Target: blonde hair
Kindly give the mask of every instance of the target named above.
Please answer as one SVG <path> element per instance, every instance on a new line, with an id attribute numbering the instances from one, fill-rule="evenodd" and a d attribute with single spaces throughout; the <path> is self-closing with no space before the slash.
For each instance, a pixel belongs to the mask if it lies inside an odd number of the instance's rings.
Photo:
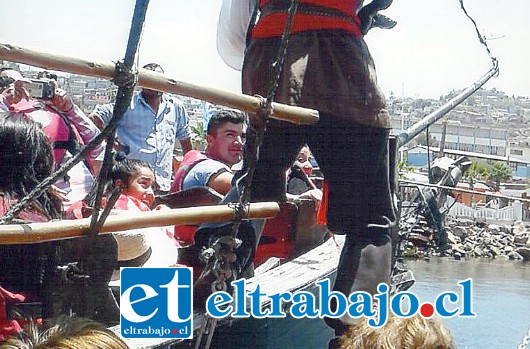
<path id="1" fill-rule="evenodd" d="M 28 326 L 24 332 L 20 333 L 15 337 L 11 337 L 5 342 L 0 344 L 0 349 L 130 349 L 127 345 L 118 335 L 97 322 L 86 318 L 78 317 L 73 317 L 61 316 L 54 320 L 50 327 L 41 331 L 33 322 Z"/>
<path id="2" fill-rule="evenodd" d="M 378 329 L 370 326 L 365 319 L 350 327 L 346 333 L 339 338 L 339 348 L 344 349 L 360 349 L 364 348 L 379 349 L 456 349 L 456 345 L 453 340 L 451 332 L 445 327 L 437 317 L 425 318 L 418 314 L 408 318 L 400 318 L 390 313 L 386 324 Z"/>

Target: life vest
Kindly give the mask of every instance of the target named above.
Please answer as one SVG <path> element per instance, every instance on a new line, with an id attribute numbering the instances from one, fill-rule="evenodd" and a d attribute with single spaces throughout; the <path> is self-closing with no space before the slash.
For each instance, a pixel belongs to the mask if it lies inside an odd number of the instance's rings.
<path id="1" fill-rule="evenodd" d="M 291 33 L 293 34 L 306 31 L 327 29 L 342 30 L 346 31 L 352 34 L 356 37 L 361 37 L 360 21 L 356 14 L 357 0 L 301 0 L 294 18 Z M 283 0 L 259 0 L 260 16 L 258 23 L 252 28 L 251 35 L 252 38 L 262 38 L 279 37 L 283 34 L 288 17 L 288 12 L 291 2 Z"/>
<path id="2" fill-rule="evenodd" d="M 27 324 L 27 322 L 9 318 L 7 309 L 10 302 L 23 302 L 27 299 L 24 295 L 16 293 L 11 292 L 5 289 L 0 286 L 0 342 L 6 341 L 10 336 L 15 336 L 22 331 L 22 327 Z"/>
<path id="3" fill-rule="evenodd" d="M 40 123 L 43 129 L 53 146 L 53 156 L 55 164 L 60 165 L 63 160 L 67 150 L 73 155 L 77 154 L 83 141 L 76 128 L 72 126 L 67 117 L 41 103 L 29 100 L 22 100 L 18 103 L 10 106 L 10 110 L 26 115 L 34 121 Z"/>
<path id="4" fill-rule="evenodd" d="M 186 176 L 193 167 L 198 163 L 205 160 L 209 159 L 205 154 L 197 150 L 191 150 L 186 153 L 175 174 L 173 182 L 170 191 L 170 193 L 181 191 L 184 180 Z"/>

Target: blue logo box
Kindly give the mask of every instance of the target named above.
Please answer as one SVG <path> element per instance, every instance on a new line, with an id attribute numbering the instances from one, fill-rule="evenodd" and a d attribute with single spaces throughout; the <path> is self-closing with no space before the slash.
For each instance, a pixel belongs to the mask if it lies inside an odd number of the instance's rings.
<path id="1" fill-rule="evenodd" d="M 120 308 L 121 318 L 121 335 L 125 338 L 169 338 L 188 339 L 193 337 L 193 277 L 191 268 L 180 267 L 176 268 L 121 268 Z"/>

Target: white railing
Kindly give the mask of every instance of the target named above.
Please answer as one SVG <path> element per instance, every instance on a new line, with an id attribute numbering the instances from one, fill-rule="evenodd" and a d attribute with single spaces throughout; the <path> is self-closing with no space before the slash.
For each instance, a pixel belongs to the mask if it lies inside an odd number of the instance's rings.
<path id="1" fill-rule="evenodd" d="M 454 203 L 454 199 L 448 196 L 447 203 L 450 208 L 447 214 L 453 217 L 460 217 L 479 218 L 488 220 L 505 221 L 514 221 L 523 219 L 523 208 L 522 203 L 518 201 L 514 201 L 511 206 L 498 209 L 485 207 L 481 208 L 473 208 L 460 203 Z"/>

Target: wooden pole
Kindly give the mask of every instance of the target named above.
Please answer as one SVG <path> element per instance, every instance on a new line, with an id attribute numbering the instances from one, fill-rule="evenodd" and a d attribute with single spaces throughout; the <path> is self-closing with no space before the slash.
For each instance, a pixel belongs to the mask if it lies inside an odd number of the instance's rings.
<path id="1" fill-rule="evenodd" d="M 197 224 L 208 222 L 226 222 L 237 219 L 234 208 L 227 205 L 206 206 L 132 213 L 127 211 L 116 215 L 108 216 L 101 230 L 101 234 L 132 229 L 137 229 L 158 226 Z M 39 223 L 0 225 L 0 245 L 11 245 L 49 241 L 85 236 L 90 226 L 90 218 L 74 220 L 64 220 Z M 245 219 L 265 219 L 274 217 L 279 211 L 279 205 L 274 202 L 250 203 L 245 210 Z"/>
<path id="2" fill-rule="evenodd" d="M 261 99 L 257 97 L 229 92 L 213 88 L 200 86 L 175 80 L 162 74 L 140 68 L 138 74 L 138 86 L 177 94 L 191 97 L 217 104 L 223 105 L 253 113 L 257 112 L 261 106 Z M 36 51 L 3 43 L 0 43 L 0 59 L 26 64 L 46 69 L 74 73 L 108 79 L 113 79 L 115 75 L 115 64 L 90 61 L 77 58 Z M 317 122 L 319 118 L 319 111 L 277 103 L 272 103 L 272 118 L 298 124 L 312 124 Z"/>

